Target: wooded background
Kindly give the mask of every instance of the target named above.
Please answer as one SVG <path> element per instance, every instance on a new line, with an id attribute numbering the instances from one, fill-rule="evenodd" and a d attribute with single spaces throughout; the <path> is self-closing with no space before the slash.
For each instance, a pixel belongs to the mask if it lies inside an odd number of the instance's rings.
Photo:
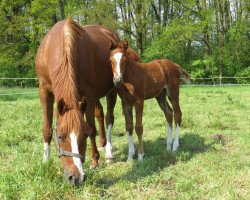
<path id="1" fill-rule="evenodd" d="M 56 22 L 66 18 L 71 17 L 81 25 L 92 24 L 101 24 L 110 27 L 118 33 L 121 39 L 127 39 L 132 47 L 140 53 L 144 62 L 155 59 L 164 58 L 172 60 L 187 69 L 193 78 L 200 77 L 237 76 L 250 76 L 250 0 L 151 0 L 76 0 L 0 0 L 0 77 L 35 77 L 34 66 L 34 60 L 38 46 L 46 33 Z M 34 83 L 34 80 L 21 80 L 25 84 L 29 85 Z M 0 80 L 3 82 L 7 80 Z"/>

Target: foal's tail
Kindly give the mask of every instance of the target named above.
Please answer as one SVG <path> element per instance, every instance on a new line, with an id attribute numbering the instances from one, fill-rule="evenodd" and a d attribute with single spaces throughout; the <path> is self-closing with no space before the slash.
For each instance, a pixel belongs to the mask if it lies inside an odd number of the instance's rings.
<path id="1" fill-rule="evenodd" d="M 191 83 L 189 75 L 186 70 L 184 70 L 181 66 L 177 64 L 178 68 L 179 71 L 181 76 L 183 79 L 185 83 L 190 84 Z"/>

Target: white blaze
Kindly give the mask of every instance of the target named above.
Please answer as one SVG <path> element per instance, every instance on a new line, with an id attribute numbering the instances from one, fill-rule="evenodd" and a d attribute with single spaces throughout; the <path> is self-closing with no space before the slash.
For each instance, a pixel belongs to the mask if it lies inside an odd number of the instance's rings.
<path id="1" fill-rule="evenodd" d="M 116 61 L 116 69 L 117 77 L 120 77 L 121 75 L 120 66 L 120 62 L 122 57 L 122 53 L 116 53 L 115 55 L 114 53 L 114 58 Z"/>
<path id="2" fill-rule="evenodd" d="M 76 135 L 74 131 L 73 130 L 70 134 L 71 142 L 72 153 L 80 154 L 79 153 L 77 139 Z M 81 181 L 82 183 L 84 174 L 83 169 L 81 159 L 76 157 L 72 157 L 74 162 L 74 163 L 78 169 L 80 174 L 80 183 Z"/>

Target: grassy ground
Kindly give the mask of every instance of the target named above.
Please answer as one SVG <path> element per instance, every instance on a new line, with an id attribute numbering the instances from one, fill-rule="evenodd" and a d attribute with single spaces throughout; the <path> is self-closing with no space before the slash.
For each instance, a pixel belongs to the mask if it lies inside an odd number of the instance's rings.
<path id="1" fill-rule="evenodd" d="M 89 170 L 90 160 L 90 152 L 88 148 L 86 163 L 84 165 L 88 180 L 79 188 L 72 187 L 67 183 L 63 183 L 62 171 L 53 146 L 50 161 L 46 164 L 42 163 L 43 144 L 42 135 L 42 114 L 37 94 L 32 94 L 9 96 L 0 96 L 0 199 L 220 199 L 250 199 L 250 88 L 241 86 L 235 87 L 185 87 L 181 88 L 181 106 L 183 114 L 183 121 L 180 139 L 180 149 L 175 153 L 166 152 L 166 144 L 165 139 L 166 125 L 163 114 L 154 99 L 145 102 L 144 123 L 144 142 L 146 157 L 140 164 L 135 160 L 131 162 L 126 162 L 128 146 L 127 139 L 124 135 L 124 118 L 121 113 L 121 105 L 119 100 L 115 109 L 115 125 L 113 130 L 114 160 L 112 164 L 106 165 L 104 161 L 104 152 L 101 153 L 100 166 L 93 170 Z M 21 92 L 17 89 L 3 89 L 0 93 L 15 92 Z M 134 134 L 135 141 L 137 142 L 136 134 Z M 105 108 L 105 100 L 103 104 Z"/>

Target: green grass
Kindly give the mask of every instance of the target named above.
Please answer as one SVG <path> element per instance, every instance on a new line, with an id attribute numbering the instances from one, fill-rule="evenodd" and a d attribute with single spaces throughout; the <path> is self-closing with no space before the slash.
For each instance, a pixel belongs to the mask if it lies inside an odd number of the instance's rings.
<path id="1" fill-rule="evenodd" d="M 42 164 L 43 143 L 42 130 L 42 115 L 39 100 L 37 94 L 6 96 L 0 96 L 0 199 L 219 199 L 250 199 L 250 87 L 237 86 L 233 87 L 181 87 L 181 105 L 183 116 L 180 138 L 180 149 L 175 153 L 166 152 L 166 144 L 165 139 L 166 125 L 164 116 L 154 99 L 146 101 L 143 119 L 144 129 L 144 135 L 145 159 L 140 163 L 135 160 L 131 162 L 126 162 L 128 148 L 127 139 L 124 135 L 124 118 L 121 111 L 121 104 L 119 99 L 115 109 L 115 123 L 112 136 L 113 141 L 114 159 L 113 163 L 106 165 L 104 159 L 104 152 L 101 152 L 100 166 L 93 170 L 89 170 L 90 160 L 90 149 L 88 148 L 86 161 L 84 168 L 87 174 L 87 179 L 81 187 L 72 187 L 67 183 L 63 183 L 63 174 L 59 160 L 56 155 L 53 145 L 50 162 Z M 3 88 L 0 93 L 11 92 L 20 92 L 21 89 L 9 89 Z M 135 141 L 137 142 L 136 134 L 134 134 Z M 102 100 L 104 107 L 106 102 Z"/>

